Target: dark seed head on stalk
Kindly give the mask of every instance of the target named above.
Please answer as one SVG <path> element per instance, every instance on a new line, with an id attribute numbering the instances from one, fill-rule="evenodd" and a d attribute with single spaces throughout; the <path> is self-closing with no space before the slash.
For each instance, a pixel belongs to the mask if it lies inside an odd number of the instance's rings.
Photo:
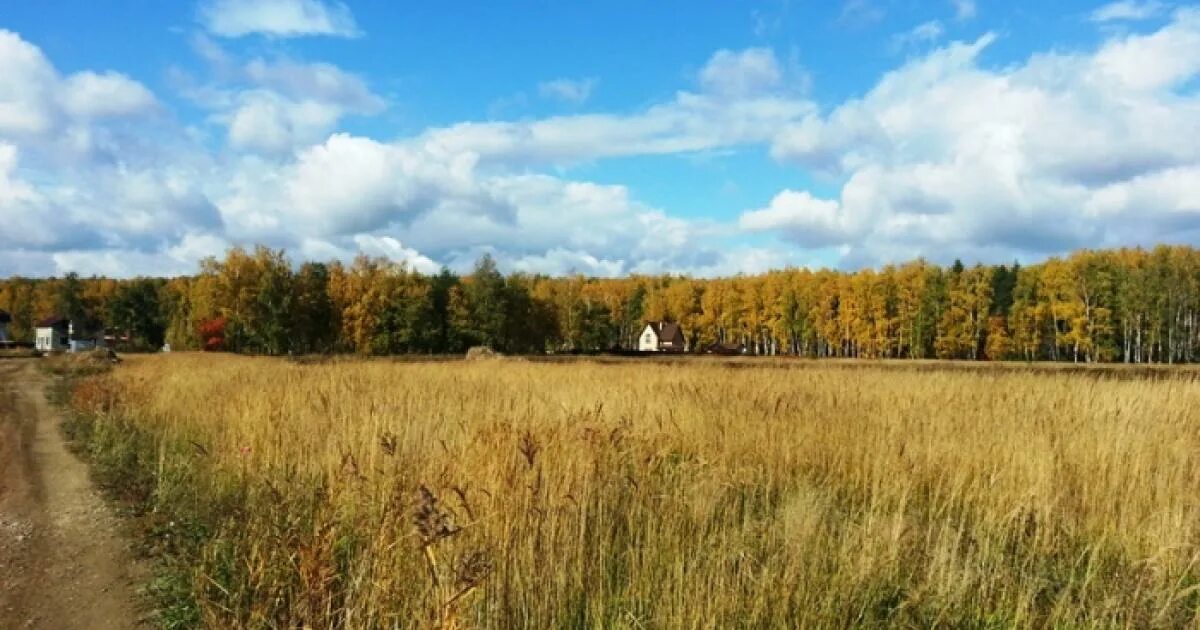
<path id="1" fill-rule="evenodd" d="M 465 589 L 476 587 L 486 579 L 494 566 L 487 551 L 480 549 L 468 554 L 461 558 L 455 570 L 456 579 L 458 588 Z"/>
<path id="2" fill-rule="evenodd" d="M 521 436 L 518 446 L 520 452 L 524 457 L 530 469 L 534 467 L 537 455 L 540 451 L 541 447 L 533 436 L 531 432 L 525 431 Z"/>
<path id="3" fill-rule="evenodd" d="M 394 456 L 396 452 L 398 443 L 396 435 L 390 432 L 385 432 L 380 439 L 380 445 L 384 453 L 388 456 Z"/>
<path id="4" fill-rule="evenodd" d="M 430 545 L 452 536 L 461 530 L 454 524 L 451 514 L 440 507 L 437 497 L 426 487 L 422 484 L 419 488 L 419 496 L 417 509 L 414 516 L 414 524 L 422 540 L 423 544 Z"/>

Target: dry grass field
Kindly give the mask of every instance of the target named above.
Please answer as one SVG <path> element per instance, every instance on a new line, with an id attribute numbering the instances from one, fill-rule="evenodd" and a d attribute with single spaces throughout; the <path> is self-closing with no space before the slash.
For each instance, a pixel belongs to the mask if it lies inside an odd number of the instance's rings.
<path id="1" fill-rule="evenodd" d="M 170 565 L 153 587 L 165 603 L 163 624 L 233 627 L 727 628 L 732 627 L 963 626 L 1177 626 L 1197 623 L 1200 606 L 1200 386 L 1187 371 L 1144 379 L 1040 369 L 892 369 L 883 365 L 728 365 L 722 362 L 541 363 L 516 360 L 425 363 L 349 360 L 310 364 L 222 355 L 170 355 L 139 358 L 77 384 L 71 403 L 84 414 L 71 429 L 118 488 L 147 502 L 142 527 Z"/>

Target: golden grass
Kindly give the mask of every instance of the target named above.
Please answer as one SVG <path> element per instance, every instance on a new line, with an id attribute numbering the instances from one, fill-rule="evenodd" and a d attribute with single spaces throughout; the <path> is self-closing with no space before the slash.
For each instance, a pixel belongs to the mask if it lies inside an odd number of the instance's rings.
<path id="1" fill-rule="evenodd" d="M 230 356 L 174 355 L 134 359 L 78 389 L 76 404 L 100 415 L 99 425 L 121 418 L 156 438 L 155 477 L 158 510 L 207 523 L 189 579 L 204 624 L 216 627 L 298 626 L 647 627 L 1042 626 L 1173 626 L 1196 623 L 1200 597 L 1200 385 L 1188 379 L 1120 380 L 1044 370 L 920 371 L 802 364 L 786 369 L 704 362 L 660 365 L 526 362 L 410 363 L 338 361 L 311 365 Z"/>

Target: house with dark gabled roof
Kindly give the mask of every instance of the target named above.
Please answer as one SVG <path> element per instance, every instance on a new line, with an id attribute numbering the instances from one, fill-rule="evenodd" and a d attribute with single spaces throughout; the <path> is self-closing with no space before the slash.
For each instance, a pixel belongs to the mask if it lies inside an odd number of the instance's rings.
<path id="1" fill-rule="evenodd" d="M 0 343 L 6 344 L 10 341 L 9 334 L 9 326 L 12 320 L 11 315 L 6 311 L 0 309 Z"/>
<path id="2" fill-rule="evenodd" d="M 638 340 L 638 350 L 644 352 L 682 352 L 686 350 L 684 337 L 682 329 L 677 323 L 661 321 L 659 322 L 649 322 L 643 330 Z"/>

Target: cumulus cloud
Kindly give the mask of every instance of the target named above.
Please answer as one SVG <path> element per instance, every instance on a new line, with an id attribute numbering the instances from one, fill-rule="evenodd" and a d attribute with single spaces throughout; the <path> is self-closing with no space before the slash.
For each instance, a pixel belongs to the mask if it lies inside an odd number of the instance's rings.
<path id="1" fill-rule="evenodd" d="M 61 208 L 55 239 L 37 244 L 20 229 L 6 243 L 5 257 L 14 257 L 18 247 L 38 247 L 47 255 L 21 258 L 22 265 L 43 264 L 56 271 L 86 265 L 115 274 L 123 251 L 128 253 L 127 274 L 147 267 L 171 270 L 235 243 L 259 242 L 292 249 L 302 256 L 350 258 L 356 250 L 385 254 L 427 271 L 442 263 L 465 269 L 483 252 L 493 252 L 507 269 L 611 275 L 630 272 L 732 269 L 729 229 L 673 216 L 635 200 L 628 189 L 539 174 L 537 169 L 619 156 L 689 152 L 767 141 L 780 126 L 816 112 L 814 104 L 796 96 L 769 50 L 718 51 L 698 74 L 699 92 L 680 92 L 668 101 L 627 114 L 584 114 L 518 122 L 460 124 L 388 142 L 336 131 L 345 115 L 377 113 L 387 106 L 359 77 L 331 65 L 283 58 L 241 60 L 202 36 L 193 43 L 213 75 L 201 81 L 175 71 L 178 88 L 225 130 L 229 151 L 210 152 L 188 141 L 131 165 L 141 148 L 116 146 L 110 161 L 90 159 L 51 177 L 24 177 L 49 172 L 5 154 L 4 204 Z M 102 99 L 129 86 L 112 73 L 83 72 L 75 82 L 62 81 L 37 48 L 23 43 L 29 62 L 20 68 L 27 74 L 48 77 L 49 94 L 73 90 L 80 95 L 45 124 L 44 139 L 22 144 L 22 149 L 44 145 L 68 123 L 89 134 L 102 130 L 102 118 L 130 115 L 154 100 L 148 90 L 129 90 L 131 97 Z M 741 249 L 736 261 L 766 260 Z"/>
<path id="2" fill-rule="evenodd" d="M 50 105 L 54 103 L 60 80 L 53 68 L 37 47 L 25 41 L 16 33 L 0 29 L 0 134 L 39 134 L 48 130 L 54 123 Z"/>
<path id="3" fill-rule="evenodd" d="M 62 86 L 62 104 L 67 113 L 78 118 L 92 118 L 126 116 L 146 112 L 155 106 L 155 99 L 149 90 L 136 81 L 114 72 L 99 74 L 87 70 L 67 77 Z"/>
<path id="4" fill-rule="evenodd" d="M 358 250 L 405 261 L 416 269 L 467 268 L 482 252 L 492 253 L 507 270 L 605 275 L 670 271 L 718 275 L 812 262 L 819 252 L 839 252 L 846 266 L 914 257 L 1010 260 L 1015 256 L 1035 258 L 1071 248 L 1200 238 L 1200 97 L 1194 88 L 1200 72 L 1200 10 L 1180 9 L 1162 27 L 1149 32 L 1112 34 L 1094 50 L 1047 52 L 998 68 L 981 60 L 995 36 L 945 44 L 890 71 L 861 97 L 820 109 L 770 49 L 719 50 L 695 73 L 693 87 L 630 112 L 576 114 L 509 122 L 465 122 L 386 141 L 344 131 L 346 117 L 377 115 L 389 106 L 361 77 L 335 66 L 281 57 L 240 58 L 203 37 L 195 44 L 213 76 L 198 81 L 178 73 L 176 82 L 193 104 L 208 112 L 218 147 L 189 140 L 197 131 L 171 127 L 162 102 L 134 79 L 103 69 L 62 76 L 36 46 L 0 30 L 0 216 L 17 217 L 0 223 L 0 264 L 10 269 L 115 273 L 194 271 L 195 261 L 235 243 L 259 242 L 292 250 L 297 257 L 350 259 Z M 769 146 L 771 155 L 834 188 L 819 195 L 794 183 L 743 214 L 735 225 L 682 217 L 645 203 L 625 186 L 572 180 L 565 166 L 630 156 L 684 154 Z M 592 87 L 545 87 L 547 97 L 584 100 Z M 942 37 L 939 23 L 920 29 L 925 42 Z M 763 246 L 749 232 L 782 237 Z"/>
<path id="5" fill-rule="evenodd" d="M 595 77 L 576 80 L 561 78 L 549 81 L 538 84 L 538 92 L 540 96 L 565 102 L 576 105 L 582 104 L 589 99 L 598 81 Z"/>
<path id="6" fill-rule="evenodd" d="M 619 156 L 697 151 L 768 140 L 780 126 L 817 111 L 811 103 L 792 94 L 773 54 L 763 49 L 717 52 L 698 75 L 699 92 L 679 92 L 671 100 L 627 114 L 583 114 L 512 123 L 466 123 L 387 142 L 336 131 L 345 115 L 377 113 L 387 106 L 359 77 L 331 65 L 283 58 L 241 60 L 202 36 L 194 44 L 213 75 L 200 81 L 177 71 L 173 77 L 180 90 L 225 130 L 228 150 L 213 152 L 189 140 L 192 131 L 176 128 L 169 143 L 114 144 L 106 160 L 92 152 L 57 171 L 47 148 L 73 134 L 93 145 L 107 138 L 111 120 L 127 119 L 140 130 L 160 104 L 144 86 L 113 72 L 88 71 L 62 78 L 37 48 L 14 35 L 0 41 L 12 51 L 2 56 L 0 122 L 14 129 L 0 136 L 0 207 L 9 220 L 0 234 L 0 260 L 45 274 L 72 270 L 114 274 L 190 272 L 199 258 L 220 253 L 230 244 L 256 242 L 291 249 L 304 258 L 350 258 L 359 251 L 392 257 L 427 272 L 444 263 L 464 270 L 483 252 L 492 252 L 505 268 L 554 273 L 573 271 L 597 275 L 690 270 L 701 273 L 732 269 L 743 262 L 788 259 L 786 252 L 763 257 L 727 244 L 730 229 L 677 217 L 637 201 L 626 187 L 575 181 L 536 172 L 540 168 Z"/>
<path id="7" fill-rule="evenodd" d="M 373 92 L 362 78 L 328 63 L 312 63 L 283 58 L 269 60 L 259 57 L 242 63 L 209 39 L 201 37 L 194 40 L 194 48 L 209 64 L 214 76 L 209 81 L 199 81 L 179 71 L 174 77 L 185 95 L 198 105 L 212 112 L 210 120 L 225 127 L 230 145 L 235 149 L 278 156 L 321 142 L 349 115 L 372 116 L 386 111 L 387 101 Z"/>
<path id="8" fill-rule="evenodd" d="M 406 247 L 397 239 L 389 236 L 378 236 L 367 234 L 361 234 L 354 237 L 353 241 L 357 246 L 358 251 L 370 256 L 381 256 L 398 263 L 405 264 L 411 269 L 428 274 L 436 273 L 439 269 L 439 265 L 414 249 Z"/>
<path id="9" fill-rule="evenodd" d="M 237 106 L 227 116 L 229 143 L 235 148 L 266 153 L 284 153 L 319 140 L 334 127 L 342 114 L 340 108 L 330 104 L 311 100 L 293 101 L 270 91 L 250 90 L 237 95 Z"/>
<path id="10" fill-rule="evenodd" d="M 224 37 L 239 37 L 252 34 L 259 34 L 277 37 L 294 37 L 319 35 L 345 37 L 354 37 L 360 35 L 350 9 L 342 2 L 328 2 L 321 0 L 207 0 L 201 4 L 199 11 L 200 21 L 209 32 Z"/>
<path id="11" fill-rule="evenodd" d="M 751 231 L 778 231 L 784 233 L 793 241 L 808 247 L 821 247 L 843 243 L 860 229 L 851 216 L 845 214 L 837 201 L 816 198 L 806 191 L 784 190 L 773 198 L 766 208 L 743 213 L 739 222 L 741 228 Z"/>
<path id="12" fill-rule="evenodd" d="M 156 108 L 156 100 L 148 89 L 134 80 L 115 72 L 98 73 L 85 71 L 62 77 L 39 49 L 13 32 L 0 29 L 0 137 L 26 137 L 43 135 L 53 131 L 60 131 L 69 124 L 144 114 Z"/>
<path id="13" fill-rule="evenodd" d="M 18 162 L 18 148 L 14 145 L 0 142 L 0 209 L 4 209 L 4 220 L 0 220 L 0 247 L 39 248 L 54 244 L 57 240 L 53 230 L 56 216 L 52 213 L 46 213 L 46 203 L 44 197 L 29 183 L 21 179 L 16 173 Z M 44 213 L 50 214 L 51 224 L 49 231 L 43 226 L 38 216 Z"/>
<path id="14" fill-rule="evenodd" d="M 699 77 L 701 85 L 707 92 L 730 96 L 744 96 L 763 92 L 777 86 L 782 78 L 782 71 L 772 50 L 764 48 L 750 48 L 740 51 L 720 50 L 715 53 L 701 71 Z"/>
<path id="15" fill-rule="evenodd" d="M 1189 139 L 1200 136 L 1200 96 L 1186 87 L 1200 75 L 1200 10 L 1178 10 L 1170 23 L 1153 33 L 1116 35 L 1090 53 L 1046 53 L 1032 56 L 1024 63 L 993 70 L 982 66 L 978 56 L 995 39 L 989 35 L 973 42 L 951 44 L 888 74 L 864 96 L 788 127 L 776 139 L 772 149 L 777 158 L 845 179 L 839 199 L 818 200 L 793 190 L 781 193 L 766 207 L 744 213 L 741 224 L 747 229 L 772 230 L 800 244 L 842 245 L 856 261 L 883 260 L 898 254 L 993 256 L 1042 256 L 1081 246 L 1106 246 L 1178 239 L 1184 228 L 1194 235 L 1200 179 L 1189 178 L 1200 164 L 1200 147 Z"/>
<path id="16" fill-rule="evenodd" d="M 472 153 L 432 152 L 418 141 L 384 143 L 363 137 L 337 133 L 327 141 L 301 153 L 285 168 L 277 171 L 267 163 L 242 162 L 228 192 L 216 202 L 229 222 L 228 231 L 240 240 L 275 240 L 281 244 L 296 244 L 305 255 L 346 258 L 355 250 L 385 254 L 424 270 L 444 263 L 465 270 L 481 253 L 493 253 L 505 268 L 554 273 L 573 271 L 610 276 L 636 270 L 680 270 L 723 261 L 723 252 L 708 239 L 719 231 L 701 222 L 678 219 L 634 200 L 627 188 L 566 180 L 550 175 L 481 170 Z"/>
<path id="17" fill-rule="evenodd" d="M 38 48 L 14 33 L 0 30 L 0 217 L 0 244 L 5 259 L 40 273 L 60 272 L 60 252 L 102 249 L 131 252 L 149 250 L 171 242 L 190 231 L 221 230 L 221 216 L 200 190 L 203 170 L 195 160 L 172 153 L 170 160 L 162 159 L 180 140 L 158 138 L 164 131 L 156 121 L 161 106 L 149 89 L 127 76 L 111 71 L 97 72 L 88 70 L 62 76 Z"/>

